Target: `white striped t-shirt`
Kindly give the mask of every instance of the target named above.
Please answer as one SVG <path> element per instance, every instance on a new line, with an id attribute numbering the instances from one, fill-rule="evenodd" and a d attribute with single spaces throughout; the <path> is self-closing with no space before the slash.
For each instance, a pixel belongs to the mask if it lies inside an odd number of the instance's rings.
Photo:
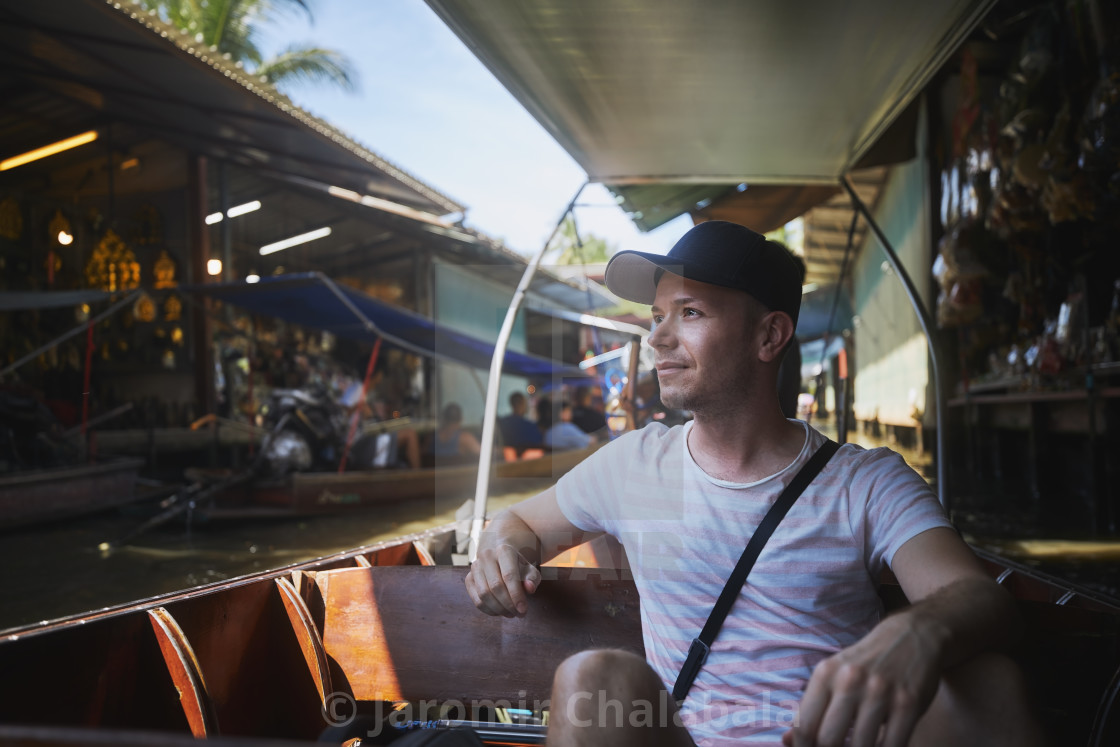
<path id="1" fill-rule="evenodd" d="M 882 569 L 905 541 L 930 528 L 951 526 L 927 484 L 894 451 L 844 444 L 790 510 L 761 553 L 682 709 L 683 718 L 698 746 L 777 743 L 793 722 L 801 696 L 816 663 L 863 638 L 880 620 L 881 605 L 875 589 Z M 750 537 L 772 503 L 826 438 L 806 424 L 806 444 L 797 458 L 782 471 L 749 485 L 712 479 L 696 465 L 686 446 L 691 423 L 669 429 L 659 423 L 626 435 L 595 453 L 556 484 L 560 509 L 574 525 L 586 531 L 606 531 L 623 543 L 638 587 L 646 658 L 670 691 L 693 638 L 697 636 Z"/>

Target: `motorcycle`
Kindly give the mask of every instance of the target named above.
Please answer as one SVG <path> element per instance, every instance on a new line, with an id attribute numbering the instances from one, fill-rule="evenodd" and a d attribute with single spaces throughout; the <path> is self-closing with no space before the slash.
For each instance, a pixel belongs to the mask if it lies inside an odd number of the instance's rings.
<path id="1" fill-rule="evenodd" d="M 335 401 L 325 387 L 318 386 L 307 389 L 273 389 L 261 411 L 268 431 L 267 439 L 262 450 L 262 469 L 271 477 L 281 477 L 291 472 L 314 471 L 329 471 L 336 468 L 345 442 L 348 423 L 348 409 L 341 403 Z"/>

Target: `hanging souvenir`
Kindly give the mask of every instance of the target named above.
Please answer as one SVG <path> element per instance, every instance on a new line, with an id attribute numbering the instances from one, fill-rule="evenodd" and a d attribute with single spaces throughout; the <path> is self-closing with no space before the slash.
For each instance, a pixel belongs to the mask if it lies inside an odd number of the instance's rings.
<path id="1" fill-rule="evenodd" d="M 133 315 L 136 320 L 143 322 L 151 322 L 155 321 L 156 315 L 156 304 L 148 293 L 143 292 L 133 306 Z"/>
<path id="2" fill-rule="evenodd" d="M 166 250 L 161 250 L 159 256 L 153 265 L 154 289 L 166 289 L 176 286 L 175 275 L 176 268 L 175 263 Z"/>
<path id="3" fill-rule="evenodd" d="M 85 275 L 89 286 L 113 292 L 120 290 L 131 290 L 139 286 L 140 278 L 140 267 L 134 254 L 113 230 L 109 229 L 95 248 L 86 267 Z"/>
<path id="4" fill-rule="evenodd" d="M 1070 103 L 1066 100 L 1055 119 L 1054 125 L 1044 145 L 1044 156 L 1039 165 L 1048 172 L 1041 199 L 1052 225 L 1091 217 L 1094 209 L 1094 201 L 1089 182 L 1085 175 L 1077 165 L 1073 155 L 1073 145 L 1070 133 L 1072 119 Z"/>
<path id="5" fill-rule="evenodd" d="M 181 319 L 182 313 L 182 303 L 177 295 L 171 294 L 165 300 L 163 306 L 164 315 L 163 317 L 165 321 L 177 321 Z"/>
<path id="6" fill-rule="evenodd" d="M 16 240 L 20 238 L 23 224 L 21 212 L 18 204 L 14 198 L 8 197 L 0 202 L 0 237 L 11 240 Z"/>

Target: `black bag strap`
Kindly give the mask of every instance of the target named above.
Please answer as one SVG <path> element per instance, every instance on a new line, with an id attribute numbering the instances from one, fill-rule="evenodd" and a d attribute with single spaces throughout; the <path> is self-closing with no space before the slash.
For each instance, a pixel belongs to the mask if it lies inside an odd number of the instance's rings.
<path id="1" fill-rule="evenodd" d="M 714 606 L 699 636 L 693 640 L 673 688 L 673 696 L 678 702 L 684 700 L 707 658 L 711 646 L 742 588 L 749 573 L 771 535 L 798 498 L 839 448 L 836 442 L 829 439 L 816 452 L 797 474 L 769 510 L 752 536 Z"/>

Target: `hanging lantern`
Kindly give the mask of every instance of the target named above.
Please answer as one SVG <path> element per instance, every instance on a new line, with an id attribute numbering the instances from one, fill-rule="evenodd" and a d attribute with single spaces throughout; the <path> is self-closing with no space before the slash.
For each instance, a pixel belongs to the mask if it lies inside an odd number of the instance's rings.
<path id="1" fill-rule="evenodd" d="M 63 246 L 68 246 L 73 243 L 74 239 L 73 231 L 70 222 L 58 208 L 48 227 L 48 233 L 52 240 Z"/>

